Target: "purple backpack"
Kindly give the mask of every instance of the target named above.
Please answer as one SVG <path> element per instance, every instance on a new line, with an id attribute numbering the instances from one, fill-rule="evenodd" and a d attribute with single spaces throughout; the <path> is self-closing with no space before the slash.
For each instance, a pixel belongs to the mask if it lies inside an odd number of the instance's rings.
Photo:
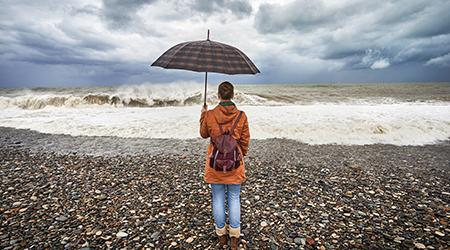
<path id="1" fill-rule="evenodd" d="M 225 172 L 230 171 L 239 167 L 241 162 L 242 158 L 241 154 L 238 148 L 238 143 L 232 136 L 234 130 L 242 115 L 242 111 L 240 111 L 239 115 L 229 131 L 224 132 L 221 125 L 217 122 L 217 118 L 215 118 L 220 130 L 221 135 L 214 139 L 210 138 L 213 145 L 213 150 L 210 156 L 210 166 L 216 170 Z"/>

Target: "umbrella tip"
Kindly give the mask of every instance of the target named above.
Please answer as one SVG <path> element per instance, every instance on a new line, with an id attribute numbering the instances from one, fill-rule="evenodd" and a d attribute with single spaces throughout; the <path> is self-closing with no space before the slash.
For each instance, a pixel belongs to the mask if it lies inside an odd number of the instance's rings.
<path id="1" fill-rule="evenodd" d="M 211 40 L 209 38 L 210 34 L 210 30 L 208 28 L 207 33 L 207 41 Z"/>

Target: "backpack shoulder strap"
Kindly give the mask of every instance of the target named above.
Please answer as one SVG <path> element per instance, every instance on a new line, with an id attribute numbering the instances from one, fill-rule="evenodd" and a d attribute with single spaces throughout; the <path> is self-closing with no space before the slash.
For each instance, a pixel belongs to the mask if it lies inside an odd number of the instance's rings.
<path id="1" fill-rule="evenodd" d="M 233 132 L 242 115 L 243 111 L 240 111 L 240 112 L 230 131 L 230 134 L 233 134 Z"/>

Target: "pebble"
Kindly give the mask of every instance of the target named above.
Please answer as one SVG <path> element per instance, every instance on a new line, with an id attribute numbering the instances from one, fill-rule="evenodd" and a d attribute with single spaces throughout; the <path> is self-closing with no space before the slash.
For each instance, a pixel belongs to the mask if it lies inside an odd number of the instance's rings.
<path id="1" fill-rule="evenodd" d="M 68 219 L 66 216 L 61 215 L 55 218 L 57 221 L 64 222 Z"/>
<path id="2" fill-rule="evenodd" d="M 152 233 L 150 237 L 151 237 L 152 240 L 157 241 L 159 238 L 160 233 L 159 232 L 155 232 L 153 233 Z"/>
<path id="3" fill-rule="evenodd" d="M 362 211 L 358 211 L 358 213 L 357 211 L 358 215 L 362 216 L 366 216 L 367 214 L 366 213 Z"/>
<path id="4" fill-rule="evenodd" d="M 262 227 L 265 227 L 269 224 L 267 222 L 263 221 L 260 223 L 261 228 Z"/>
<path id="5" fill-rule="evenodd" d="M 416 248 L 421 249 L 426 249 L 426 246 L 424 244 L 420 243 L 416 243 L 414 244 Z"/>
<path id="6" fill-rule="evenodd" d="M 439 231 L 435 231 L 435 234 L 442 237 L 446 235 L 445 234 Z"/>
<path id="7" fill-rule="evenodd" d="M 405 241 L 405 238 L 398 236 L 394 238 L 394 241 L 398 243 L 401 243 L 404 239 Z"/>
<path id="8" fill-rule="evenodd" d="M 123 238 L 128 237 L 128 234 L 126 232 L 120 231 L 116 234 L 117 239 L 118 238 Z"/>
<path id="9" fill-rule="evenodd" d="M 310 237 L 306 237 L 306 243 L 311 246 L 315 244 L 315 240 L 314 239 Z"/>
<path id="10" fill-rule="evenodd" d="M 301 246 L 305 245 L 305 238 L 298 237 L 294 239 L 294 241 L 297 245 L 301 245 Z"/>
<path id="11" fill-rule="evenodd" d="M 94 198 L 98 200 L 106 200 L 108 197 L 106 195 L 102 194 L 98 195 L 97 194 Z"/>
<path id="12" fill-rule="evenodd" d="M 22 202 L 18 201 L 16 203 L 15 201 L 12 205 L 12 207 L 17 207 L 21 206 Z"/>
<path id="13" fill-rule="evenodd" d="M 186 241 L 187 243 L 191 243 L 195 240 L 194 239 L 193 237 L 189 237 Z"/>

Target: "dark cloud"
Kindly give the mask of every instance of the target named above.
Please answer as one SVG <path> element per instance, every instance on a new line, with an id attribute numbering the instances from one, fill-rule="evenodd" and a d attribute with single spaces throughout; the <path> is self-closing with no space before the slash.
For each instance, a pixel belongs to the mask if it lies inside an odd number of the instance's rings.
<path id="1" fill-rule="evenodd" d="M 126 27 L 136 18 L 135 15 L 138 10 L 144 6 L 152 3 L 157 0 L 125 0 L 127 1 L 119 0 L 103 0 L 103 16 L 107 23 L 111 28 L 122 28 Z"/>
<path id="2" fill-rule="evenodd" d="M 367 1 L 353 1 L 352 4 L 330 5 L 324 0 L 311 1 L 305 0 L 297 0 L 284 4 L 261 4 L 255 16 L 255 26 L 258 31 L 262 33 L 280 33 L 286 31 L 292 30 L 300 32 L 309 32 L 323 28 L 330 29 L 338 28 L 346 20 L 350 20 L 355 16 L 369 12 L 378 6 L 375 2 Z"/>
<path id="3" fill-rule="evenodd" d="M 427 66 L 432 66 L 436 65 L 439 67 L 446 68 L 450 68 L 450 53 L 447 54 L 442 56 L 440 56 L 436 57 L 429 60 L 426 63 Z"/>
<path id="4" fill-rule="evenodd" d="M 427 7 L 420 12 L 415 16 L 415 20 L 410 24 L 412 24 L 408 31 L 406 32 L 408 37 L 413 38 L 424 38 L 442 35 L 445 34 L 450 34 L 450 14 L 449 16 L 450 8 L 450 1 L 442 4 L 438 4 L 434 6 Z"/>
<path id="5" fill-rule="evenodd" d="M 262 4 L 255 16 L 255 27 L 261 34 L 281 36 L 285 34 L 293 33 L 306 40 L 315 40 L 314 46 L 306 47 L 299 47 L 295 52 L 301 54 L 312 55 L 327 60 L 341 61 L 346 69 L 379 69 L 389 67 L 393 65 L 414 62 L 424 64 L 433 58 L 438 58 L 450 53 L 450 2 L 441 0 L 427 1 L 420 0 L 385 2 L 350 1 L 337 5 L 328 4 L 324 1 L 315 1 L 297 0 L 284 5 L 274 4 Z M 436 64 L 444 60 L 435 59 Z"/>
<path id="6" fill-rule="evenodd" d="M 242 17 L 250 15 L 252 11 L 252 7 L 248 0 L 195 0 L 175 1 L 167 1 L 174 5 L 173 9 L 179 11 L 177 19 L 184 17 L 190 17 L 185 14 L 191 12 L 195 14 L 201 13 L 208 14 L 229 12 L 234 15 L 241 18 Z M 102 15 L 108 26 L 113 29 L 133 29 L 132 25 L 140 25 L 141 20 L 137 17 L 136 13 L 141 9 L 150 5 L 158 1 L 159 0 L 133 0 L 129 1 L 115 0 L 103 0 L 103 4 Z M 168 16 L 172 19 L 175 18 L 172 14 Z M 87 11 L 91 11 L 89 8 Z"/>
<path id="7" fill-rule="evenodd" d="M 100 39 L 96 39 L 84 38 L 83 35 L 79 34 L 66 28 L 59 28 L 60 34 L 64 34 L 68 37 L 72 37 L 71 41 L 65 41 L 59 36 L 51 36 L 42 31 L 36 30 L 26 26 L 14 25 L 9 26 L 0 26 L 0 29 L 4 35 L 8 35 L 9 44 L 0 47 L 1 53 L 5 55 L 15 55 L 10 60 L 27 62 L 39 64 L 64 64 L 69 65 L 73 64 L 96 65 L 109 63 L 92 57 L 87 56 L 90 51 L 101 51 L 114 50 L 116 47 L 112 44 Z"/>
<path id="8" fill-rule="evenodd" d="M 100 14 L 101 10 L 101 9 L 93 5 L 83 5 L 85 6 L 77 7 L 73 7 L 70 12 L 72 14 L 70 15 L 75 15 L 84 14 L 97 16 Z"/>
<path id="9" fill-rule="evenodd" d="M 242 17 L 250 15 L 252 11 L 252 7 L 248 0 L 195 0 L 190 3 L 194 10 L 201 12 L 210 14 L 216 12 L 222 13 L 226 10 L 228 10 L 233 14 L 239 17 Z"/>
<path id="10" fill-rule="evenodd" d="M 323 5 L 321 1 L 305 1 L 295 1 L 286 5 L 272 4 L 264 4 L 260 6 L 255 18 L 255 25 L 258 31 L 262 33 L 277 33 L 288 29 L 307 30 L 315 26 L 332 21 L 333 15 L 327 11 L 323 11 Z"/>

